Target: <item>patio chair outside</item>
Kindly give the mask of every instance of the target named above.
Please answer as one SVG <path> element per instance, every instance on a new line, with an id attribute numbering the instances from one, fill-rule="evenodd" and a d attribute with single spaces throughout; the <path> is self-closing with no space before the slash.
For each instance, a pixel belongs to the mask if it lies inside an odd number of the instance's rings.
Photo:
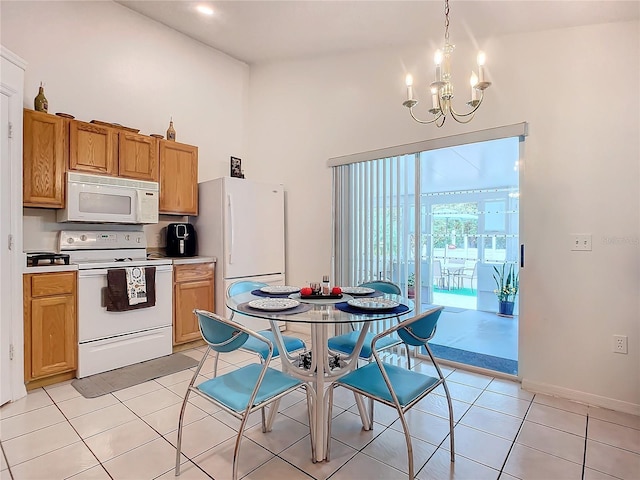
<path id="1" fill-rule="evenodd" d="M 437 322 L 443 307 L 439 306 L 422 313 L 400 323 L 375 336 L 373 340 L 373 356 L 376 361 L 357 369 L 336 381 L 329 387 L 328 436 L 327 460 L 330 459 L 332 412 L 334 388 L 342 387 L 397 409 L 403 429 L 407 447 L 409 478 L 413 480 L 415 475 L 411 438 L 405 414 L 411 408 L 440 385 L 443 386 L 447 399 L 449 414 L 451 462 L 455 462 L 453 409 L 450 394 L 442 372 L 427 343 L 435 335 Z M 438 378 L 382 362 L 379 357 L 377 345 L 379 340 L 396 332 L 408 344 L 415 346 L 424 346 L 438 374 Z M 369 424 L 373 429 L 373 403 L 370 404 Z"/>
<path id="2" fill-rule="evenodd" d="M 449 287 L 447 281 L 447 287 L 445 287 L 445 279 L 448 280 L 448 276 L 445 275 L 442 269 L 442 265 L 440 260 L 433 260 L 432 265 L 433 274 L 433 278 L 436 288 L 444 289 Z"/>
<path id="3" fill-rule="evenodd" d="M 304 388 L 306 392 L 308 411 L 311 406 L 311 399 L 305 383 L 287 374 L 269 367 L 273 354 L 273 344 L 265 337 L 237 323 L 210 312 L 199 310 L 194 310 L 203 339 L 207 342 L 208 347 L 194 373 L 186 392 L 179 417 L 176 456 L 175 475 L 180 476 L 182 432 L 184 416 L 190 394 L 193 393 L 209 401 L 240 420 L 233 456 L 232 476 L 233 480 L 238 479 L 238 466 L 237 462 L 242 438 L 249 415 L 261 409 L 263 434 L 271 430 L 271 425 L 266 422 L 265 407 L 273 403 L 271 409 L 277 409 L 277 402 L 284 396 L 298 388 Z M 251 337 L 266 345 L 268 352 L 262 364 L 253 363 L 195 385 L 195 381 L 211 350 L 216 357 L 239 349 Z M 310 440 L 314 451 L 313 439 Z"/>
<path id="4" fill-rule="evenodd" d="M 468 273 L 468 269 L 466 267 L 464 271 L 460 276 L 462 284 L 462 288 L 464 288 L 464 280 L 469 278 L 470 282 L 470 287 L 473 292 L 474 288 L 473 283 L 475 279 L 477 284 L 477 270 L 478 262 L 477 260 L 474 264 L 472 270 L 471 268 L 471 273 Z"/>

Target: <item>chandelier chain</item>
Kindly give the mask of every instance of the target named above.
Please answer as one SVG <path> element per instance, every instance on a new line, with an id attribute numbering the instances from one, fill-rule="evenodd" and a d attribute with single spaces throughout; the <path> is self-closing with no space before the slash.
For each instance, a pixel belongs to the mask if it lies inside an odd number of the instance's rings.
<path id="1" fill-rule="evenodd" d="M 445 10 L 444 8 L 445 14 L 445 43 L 448 43 L 449 39 L 449 0 L 445 0 Z"/>

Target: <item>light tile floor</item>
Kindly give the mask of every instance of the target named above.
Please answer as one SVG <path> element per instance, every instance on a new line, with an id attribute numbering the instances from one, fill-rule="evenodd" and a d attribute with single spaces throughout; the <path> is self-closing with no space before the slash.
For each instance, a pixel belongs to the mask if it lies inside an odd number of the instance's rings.
<path id="1" fill-rule="evenodd" d="M 585 479 L 640 479 L 640 417 L 522 391 L 518 383 L 443 367 L 454 401 L 456 463 L 450 464 L 446 400 L 441 387 L 413 408 L 407 416 L 412 436 L 417 475 L 419 480 L 466 479 Z M 31 391 L 27 397 L 0 408 L 1 479 L 174 479 L 176 429 L 181 399 L 192 371 L 185 371 L 94 399 L 84 399 L 68 382 Z M 305 396 L 297 392 L 283 399 L 272 433 L 262 434 L 259 415 L 251 417 L 240 455 L 239 477 L 249 480 L 345 479 L 406 479 L 407 461 L 404 439 L 395 410 L 376 404 L 374 430 L 363 432 L 352 394 L 338 388 L 335 400 L 331 462 L 311 463 Z M 185 418 L 181 479 L 185 480 L 213 478 L 223 480 L 231 478 L 231 458 L 238 421 L 199 398 L 193 398 Z M 255 361 L 254 357 L 241 352 L 224 357 L 219 366 L 222 371 Z M 414 369 L 427 373 L 435 371 L 430 363 L 417 361 Z M 213 375 L 211 361 L 202 371 L 204 378 Z M 185 352 L 200 359 L 204 348 Z M 403 358 L 391 355 L 388 360 L 398 364 Z"/>

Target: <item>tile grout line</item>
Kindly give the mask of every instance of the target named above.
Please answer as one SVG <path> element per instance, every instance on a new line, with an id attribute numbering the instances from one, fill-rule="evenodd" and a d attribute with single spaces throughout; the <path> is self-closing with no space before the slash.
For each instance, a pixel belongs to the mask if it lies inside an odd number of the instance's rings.
<path id="1" fill-rule="evenodd" d="M 503 471 L 507 463 L 511 453 L 516 443 L 516 441 L 524 425 L 527 416 L 534 402 L 535 394 L 531 399 L 528 407 L 523 417 L 517 432 L 505 457 L 504 463 L 502 465 L 499 472 L 499 477 L 504 473 L 510 475 L 506 472 Z"/>
<path id="2" fill-rule="evenodd" d="M 109 478 L 113 480 L 113 478 L 98 458 L 93 451 L 85 441 L 85 440 L 79 433 L 75 427 L 70 421 L 70 420 L 58 405 L 58 404 L 52 397 L 48 391 L 42 386 L 43 390 L 63 416 L 68 424 L 73 430 L 76 434 L 80 440 L 91 453 L 94 457 L 98 463 L 109 477 Z M 75 473 L 72 476 L 86 471 L 98 465 L 96 465 Z M 60 448 L 66 448 L 65 446 Z M 59 448 L 55 450 L 60 450 Z"/>
<path id="3" fill-rule="evenodd" d="M 4 446 L 3 448 L 2 443 L 0 440 L 0 453 L 3 457 L 7 467 L 11 480 L 13 480 L 13 474 L 10 466 L 8 460 L 4 451 Z"/>
<path id="4" fill-rule="evenodd" d="M 585 473 L 586 467 L 586 460 L 587 448 L 588 440 L 589 416 L 588 411 L 587 409 L 586 422 L 585 429 L 584 448 L 583 455 L 582 470 L 581 479 L 584 480 Z"/>

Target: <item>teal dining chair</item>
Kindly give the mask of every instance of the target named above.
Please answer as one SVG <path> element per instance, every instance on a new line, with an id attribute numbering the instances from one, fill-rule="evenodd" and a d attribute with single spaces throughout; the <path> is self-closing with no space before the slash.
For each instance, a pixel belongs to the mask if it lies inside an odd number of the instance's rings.
<path id="1" fill-rule="evenodd" d="M 277 402 L 284 396 L 299 388 L 304 388 L 306 393 L 308 412 L 311 408 L 311 399 L 305 383 L 287 374 L 270 367 L 274 349 L 273 343 L 262 335 L 247 328 L 240 324 L 210 312 L 199 310 L 193 310 L 198 321 L 201 334 L 208 346 L 192 377 L 185 395 L 179 417 L 176 453 L 175 475 L 180 476 L 181 447 L 183 432 L 183 422 L 189 396 L 193 393 L 216 405 L 223 410 L 240 420 L 233 456 L 232 471 L 233 480 L 238 478 L 238 459 L 242 437 L 250 414 L 256 411 L 261 410 L 263 434 L 272 429 L 266 423 L 265 407 L 271 405 L 271 409 L 277 409 Z M 195 385 L 200 371 L 212 350 L 217 358 L 221 354 L 232 352 L 242 347 L 250 337 L 266 345 L 267 353 L 262 364 L 252 363 Z M 314 447 L 312 439 L 312 451 Z"/>
<path id="2" fill-rule="evenodd" d="M 227 290 L 227 298 L 239 294 L 254 291 L 268 285 L 262 282 L 248 281 L 238 281 L 231 284 Z M 248 338 L 242 348 L 243 350 L 252 352 L 258 354 L 262 362 L 267 354 L 267 348 L 265 344 L 253 338 Z M 300 339 L 296 337 L 286 335 L 282 335 L 284 346 L 288 353 L 294 352 L 298 350 L 302 350 L 306 351 L 306 344 Z M 273 357 L 276 358 L 280 355 L 275 339 L 274 334 L 269 328 L 258 332 L 261 335 L 267 338 L 274 346 Z M 235 320 L 237 316 L 242 314 L 234 313 L 231 318 Z"/>
<path id="3" fill-rule="evenodd" d="M 330 458 L 330 454 L 333 396 L 335 388 L 342 387 L 352 390 L 356 394 L 364 395 L 370 399 L 369 420 L 370 429 L 373 429 L 373 401 L 377 401 L 396 409 L 404 432 L 407 449 L 409 478 L 413 480 L 415 475 L 411 437 L 405 416 L 406 412 L 439 386 L 443 386 L 448 404 L 451 463 L 455 461 L 453 408 L 449 391 L 442 372 L 431 351 L 428 342 L 435 335 L 437 322 L 444 307 L 438 306 L 399 323 L 374 337 L 372 343 L 372 355 L 375 361 L 357 369 L 339 379 L 329 387 L 328 435 L 327 462 Z M 437 378 L 395 365 L 386 364 L 380 360 L 377 346 L 381 340 L 395 333 L 406 343 L 415 347 L 424 347 L 438 374 Z"/>
<path id="4" fill-rule="evenodd" d="M 335 336 L 328 339 L 328 345 L 330 351 L 342 353 L 348 355 L 352 353 L 357 343 L 361 330 L 355 329 L 352 324 L 353 331 L 345 334 Z M 372 281 L 358 285 L 361 287 L 366 287 L 374 289 L 384 293 L 400 295 L 402 290 L 395 284 L 387 281 Z M 372 341 L 375 334 L 367 331 L 364 343 L 360 351 L 359 358 L 370 361 L 372 356 Z M 379 350 L 384 350 L 403 344 L 402 340 L 397 337 L 387 337 L 380 340 Z M 410 352 L 408 346 L 405 345 L 408 367 L 411 368 Z"/>

